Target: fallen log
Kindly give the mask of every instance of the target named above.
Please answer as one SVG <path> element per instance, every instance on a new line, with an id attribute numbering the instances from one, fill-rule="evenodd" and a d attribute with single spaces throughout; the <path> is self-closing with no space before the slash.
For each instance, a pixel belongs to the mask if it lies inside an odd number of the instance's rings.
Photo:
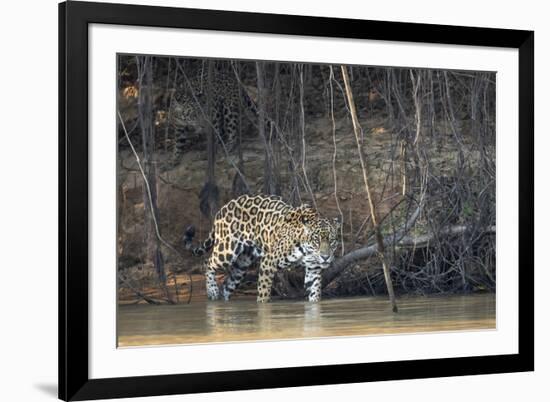
<path id="1" fill-rule="evenodd" d="M 415 236 L 405 234 L 410 230 L 420 211 L 420 206 L 411 217 L 404 227 L 393 235 L 387 236 L 383 239 L 385 246 L 394 246 L 399 249 L 414 247 L 417 248 L 428 247 L 431 241 L 442 236 L 456 236 L 465 233 L 472 228 L 466 225 L 457 225 L 444 228 L 438 231 Z M 378 248 L 376 243 L 375 243 L 350 252 L 338 259 L 323 273 L 323 288 L 327 287 L 336 278 L 349 266 L 353 263 L 367 258 L 376 255 Z M 496 233 L 496 226 L 493 225 L 485 228 L 483 233 Z"/>

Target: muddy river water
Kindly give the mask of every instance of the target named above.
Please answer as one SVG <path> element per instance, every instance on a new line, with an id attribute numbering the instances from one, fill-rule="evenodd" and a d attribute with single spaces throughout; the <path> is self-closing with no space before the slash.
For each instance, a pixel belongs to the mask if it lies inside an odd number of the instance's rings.
<path id="1" fill-rule="evenodd" d="M 405 297 L 398 299 L 399 313 L 392 313 L 388 300 L 384 297 L 352 298 L 323 300 L 319 303 L 312 303 L 296 301 L 279 301 L 259 305 L 253 300 L 233 300 L 229 302 L 197 302 L 179 305 L 142 305 L 122 306 L 118 307 L 118 347 L 131 346 L 219 342 L 276 339 L 346 336 L 482 329 L 494 329 L 496 324 L 495 315 L 495 294 L 475 294 L 462 296 Z"/>

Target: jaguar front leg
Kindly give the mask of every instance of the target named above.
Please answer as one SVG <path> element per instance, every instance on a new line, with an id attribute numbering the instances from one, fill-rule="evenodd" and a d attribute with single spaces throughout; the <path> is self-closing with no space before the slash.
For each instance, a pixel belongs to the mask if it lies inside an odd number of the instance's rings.
<path id="1" fill-rule="evenodd" d="M 219 300 L 219 289 L 218 285 L 216 281 L 216 269 L 218 268 L 215 263 L 215 258 L 211 256 L 207 261 L 205 265 L 206 289 L 207 296 L 209 300 Z"/>
<path id="2" fill-rule="evenodd" d="M 318 266 L 307 267 L 306 265 L 305 272 L 305 277 L 304 281 L 305 295 L 308 301 L 313 302 L 319 302 L 321 299 L 321 294 L 322 286 L 321 288 L 322 276 L 322 267 Z"/>

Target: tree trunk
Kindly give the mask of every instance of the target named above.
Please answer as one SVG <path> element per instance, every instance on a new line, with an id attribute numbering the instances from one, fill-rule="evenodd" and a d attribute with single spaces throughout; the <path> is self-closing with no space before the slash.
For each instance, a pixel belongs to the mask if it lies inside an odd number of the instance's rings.
<path id="1" fill-rule="evenodd" d="M 156 166 L 154 162 L 155 140 L 153 121 L 153 103 L 152 88 L 153 76 L 152 58 L 148 56 L 137 57 L 137 62 L 140 85 L 138 104 L 139 114 L 139 121 L 142 135 L 143 163 L 144 176 L 149 184 L 149 190 L 144 182 L 143 188 L 144 206 L 144 233 L 146 248 L 147 260 L 152 263 L 158 276 L 160 286 L 164 289 L 167 299 L 171 300 L 170 294 L 166 284 L 166 276 L 163 256 L 159 240 L 156 234 L 155 223 L 159 221 L 159 215 L 157 201 Z"/>
<path id="2" fill-rule="evenodd" d="M 217 136 L 223 134 L 214 132 L 215 124 L 208 124 L 206 129 L 207 131 L 207 155 L 208 159 L 207 166 L 207 180 L 201 191 L 199 196 L 200 202 L 200 210 L 207 218 L 212 218 L 218 209 L 218 200 L 219 196 L 218 189 L 216 182 L 215 171 Z M 212 98 L 212 93 L 211 86 L 214 79 L 214 61 L 208 59 L 207 70 L 207 96 L 206 115 L 209 120 L 215 115 L 214 108 L 221 107 Z M 222 125 L 218 123 L 217 128 L 219 129 Z M 223 109 L 219 111 L 223 114 Z"/>
<path id="3" fill-rule="evenodd" d="M 266 133 L 265 126 L 266 115 L 265 94 L 266 90 L 264 82 L 264 62 L 256 62 L 257 85 L 258 95 L 258 121 L 259 135 L 263 143 L 265 156 L 264 163 L 264 175 L 263 192 L 266 194 L 275 194 L 275 189 L 273 177 L 273 166 L 271 146 L 271 142 Z"/>
<path id="4" fill-rule="evenodd" d="M 244 163 L 242 147 L 243 114 L 243 100 L 245 96 L 243 87 L 239 84 L 239 110 L 238 133 L 236 148 L 238 159 L 237 165 L 238 171 L 236 171 L 232 182 L 232 192 L 234 199 L 241 195 L 249 193 L 249 189 L 242 176 L 241 175 L 244 171 Z M 240 84 L 241 68 L 241 63 L 235 63 L 234 67 L 234 71 L 236 75 L 236 78 Z"/>

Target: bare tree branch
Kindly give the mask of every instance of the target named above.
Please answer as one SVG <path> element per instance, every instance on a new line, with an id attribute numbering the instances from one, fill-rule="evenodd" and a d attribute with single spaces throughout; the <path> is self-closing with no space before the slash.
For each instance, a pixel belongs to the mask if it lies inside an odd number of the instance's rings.
<path id="1" fill-rule="evenodd" d="M 152 202 L 151 189 L 148 181 L 142 166 L 140 158 L 133 145 L 126 130 L 122 117 L 119 111 L 117 113 L 122 125 L 124 133 L 133 153 L 137 163 L 145 185 L 151 210 L 152 210 Z M 161 235 L 156 216 L 152 213 L 152 217 L 154 224 L 155 232 L 157 237 L 160 242 L 172 251 L 177 255 L 184 261 L 186 260 L 177 249 L 165 240 Z M 189 297 L 187 303 L 191 302 L 192 292 L 192 279 L 189 273 L 190 283 L 190 288 Z"/>

